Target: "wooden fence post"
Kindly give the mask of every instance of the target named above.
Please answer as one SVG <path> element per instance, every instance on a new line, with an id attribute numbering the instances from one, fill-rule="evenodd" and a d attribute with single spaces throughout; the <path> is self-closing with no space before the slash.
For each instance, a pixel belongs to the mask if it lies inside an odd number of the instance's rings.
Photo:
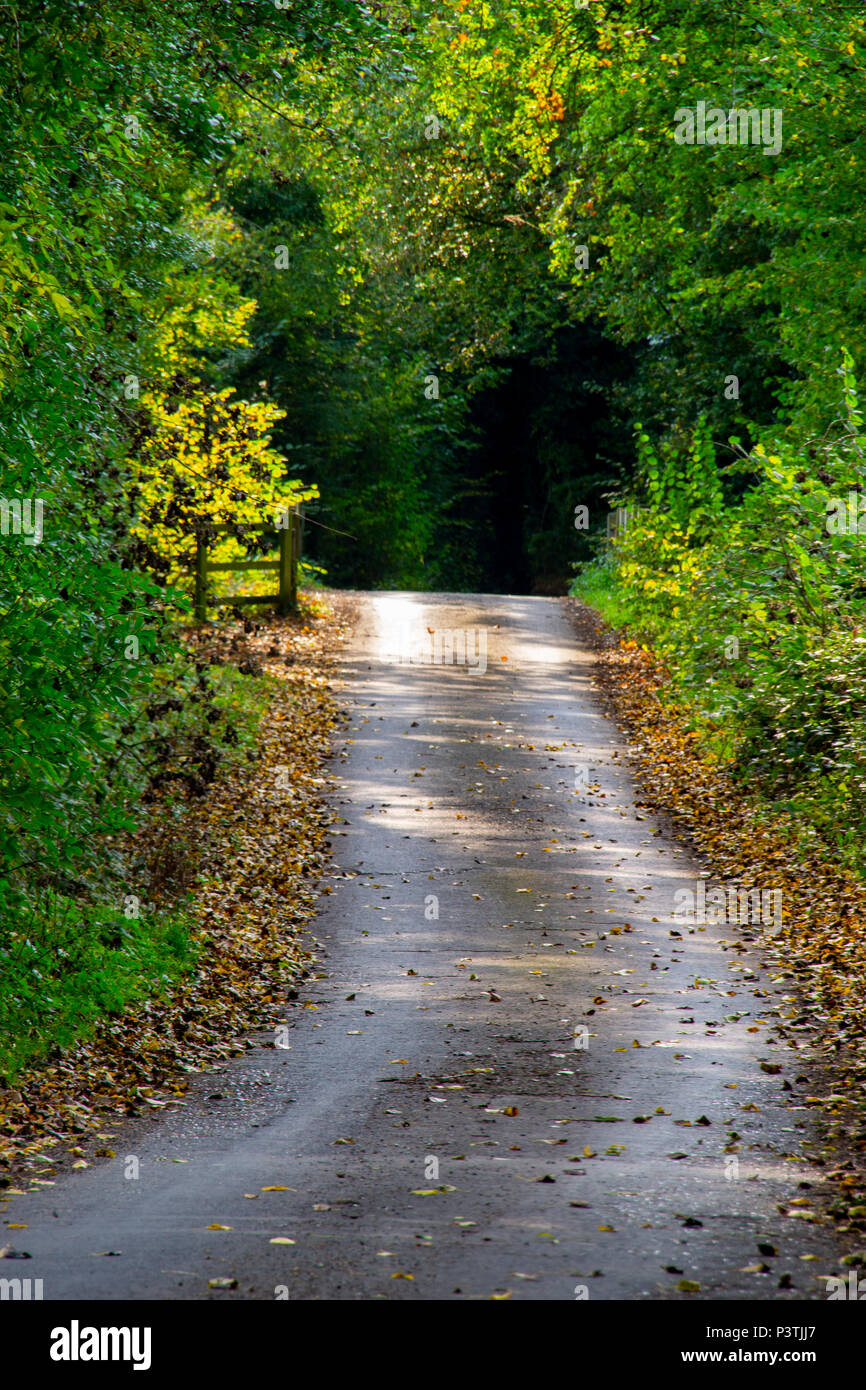
<path id="1" fill-rule="evenodd" d="M 634 517 L 634 509 L 630 513 L 628 509 L 620 506 L 608 513 L 606 520 L 606 540 L 608 544 L 619 537 L 626 529 L 629 523 Z"/>
<path id="2" fill-rule="evenodd" d="M 199 536 L 196 543 L 195 597 L 194 610 L 196 620 L 203 621 L 206 616 L 207 555 L 208 551 L 207 542 Z"/>
<path id="3" fill-rule="evenodd" d="M 292 543 L 292 606 L 297 608 L 298 568 L 301 556 L 302 528 L 302 514 L 299 508 L 296 508 L 293 514 Z"/>
<path id="4" fill-rule="evenodd" d="M 292 580 L 294 569 L 293 541 L 294 533 L 294 514 L 289 514 L 289 526 L 281 529 L 279 539 L 279 587 L 278 610 L 281 615 L 286 615 L 295 605 L 295 597 Z"/>

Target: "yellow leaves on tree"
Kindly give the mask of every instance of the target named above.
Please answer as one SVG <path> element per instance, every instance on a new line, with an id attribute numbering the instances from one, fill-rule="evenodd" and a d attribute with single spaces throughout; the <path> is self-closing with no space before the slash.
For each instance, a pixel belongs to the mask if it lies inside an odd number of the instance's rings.
<path id="1" fill-rule="evenodd" d="M 202 287 L 194 306 L 183 302 L 171 306 L 163 315 L 154 348 L 155 386 L 142 393 L 141 403 L 148 417 L 148 432 L 132 465 L 136 509 L 133 532 L 148 549 L 153 564 L 174 584 L 187 575 L 194 561 L 197 535 L 213 540 L 213 526 L 274 525 L 279 514 L 318 494 L 317 489 L 286 478 L 286 460 L 273 445 L 270 432 L 286 413 L 270 402 L 239 399 L 233 389 L 211 390 L 194 371 L 205 347 L 236 348 L 248 346 L 247 324 L 255 310 L 256 302 L 222 294 L 219 285 Z M 226 561 L 241 557 L 246 551 L 238 539 L 226 538 L 211 550 L 212 559 Z"/>
<path id="2" fill-rule="evenodd" d="M 223 350 L 249 347 L 248 326 L 257 308 L 256 300 L 241 297 L 230 282 L 216 279 L 184 284 L 182 294 L 161 313 L 153 348 L 156 369 L 162 379 L 167 380 L 178 371 L 197 377 L 203 354 L 217 348 Z"/>
<path id="3" fill-rule="evenodd" d="M 145 399 L 153 423 L 153 433 L 144 443 L 136 464 L 137 514 L 133 531 L 169 564 L 168 578 L 175 580 L 187 571 L 194 560 L 196 537 L 211 525 L 236 524 L 273 524 L 278 512 L 317 495 L 316 489 L 285 478 L 285 459 L 271 444 L 269 430 L 284 414 L 274 404 L 239 400 L 231 388 L 213 393 L 200 388 L 188 399 L 166 391 L 154 392 Z M 242 553 L 237 541 L 227 540 L 220 547 L 220 558 Z"/>

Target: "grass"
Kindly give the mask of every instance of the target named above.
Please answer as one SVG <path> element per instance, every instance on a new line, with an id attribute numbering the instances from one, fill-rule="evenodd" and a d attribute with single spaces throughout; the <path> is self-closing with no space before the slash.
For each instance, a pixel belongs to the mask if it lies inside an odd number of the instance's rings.
<path id="1" fill-rule="evenodd" d="M 29 927 L 7 934 L 0 952 L 3 990 L 0 1000 L 0 1080 L 8 1086 L 23 1068 L 92 1035 L 99 1023 L 148 997 L 159 994 L 194 966 L 196 951 L 184 912 L 144 913 L 133 919 L 105 905 L 86 905 L 54 893 L 33 904 Z"/>
<path id="2" fill-rule="evenodd" d="M 615 629 L 622 629 L 629 625 L 632 617 L 627 595 L 618 584 L 614 571 L 603 555 L 583 565 L 576 574 L 569 592 L 600 614 L 606 624 Z"/>
<path id="3" fill-rule="evenodd" d="M 612 567 L 602 556 L 580 568 L 569 591 L 598 613 L 607 626 L 646 645 L 658 655 L 662 650 L 668 681 L 656 692 L 663 704 L 674 706 L 684 727 L 696 736 L 705 766 L 720 765 L 748 795 L 756 821 L 770 824 L 785 815 L 793 855 L 800 854 L 806 863 L 820 844 L 862 880 L 866 879 L 863 802 L 856 750 L 862 746 L 862 717 L 842 706 L 846 722 L 837 742 L 845 736 L 856 751 L 849 753 L 851 769 L 841 764 L 829 774 L 821 772 L 816 754 L 810 762 L 801 756 L 799 774 L 792 786 L 774 778 L 774 757 L 780 765 L 785 749 L 779 735 L 778 705 L 766 707 L 763 731 L 757 721 L 762 709 L 741 706 L 726 683 L 727 673 L 705 677 L 703 685 L 691 667 L 688 652 L 664 650 L 665 633 L 659 620 L 637 619 L 636 606 L 628 590 L 620 584 Z M 799 728 L 803 739 L 830 719 L 816 698 L 812 705 L 801 698 Z M 743 731 L 748 717 L 754 745 L 763 760 L 756 770 L 743 757 Z M 804 694 L 777 661 L 777 682 L 786 682 L 790 704 Z M 852 679 L 842 664 L 838 688 L 850 692 Z M 698 616 L 691 614 L 692 631 L 699 631 Z"/>
<path id="4" fill-rule="evenodd" d="M 229 765 L 235 765 L 255 752 L 257 746 L 259 726 L 280 683 L 274 677 L 265 675 L 255 676 L 241 673 L 235 666 L 215 666 L 210 668 L 210 677 L 214 690 L 214 706 L 220 711 L 225 726 L 234 728 L 238 742 L 222 749 L 224 761 Z"/>

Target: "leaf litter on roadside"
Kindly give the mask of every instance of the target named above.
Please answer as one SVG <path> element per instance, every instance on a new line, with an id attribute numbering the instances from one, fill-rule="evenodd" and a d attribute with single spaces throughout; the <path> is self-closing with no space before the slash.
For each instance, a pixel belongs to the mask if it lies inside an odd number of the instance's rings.
<path id="1" fill-rule="evenodd" d="M 688 725 L 688 712 L 676 706 L 666 692 L 670 680 L 661 660 L 634 641 L 620 640 L 595 625 L 600 684 L 611 701 L 617 719 L 627 727 L 643 793 L 638 806 L 675 815 L 719 883 L 748 889 L 768 885 L 782 891 L 782 927 L 756 944 L 762 956 L 789 990 L 776 1029 L 783 1039 L 796 1041 L 801 1056 L 791 1053 L 791 1064 L 802 1069 L 807 1056 L 833 1079 L 827 1095 L 805 1098 L 805 1103 L 822 1107 L 832 1122 L 828 1137 L 847 1151 L 865 1152 L 866 1138 L 860 1115 L 866 1096 L 866 885 L 839 863 L 836 856 L 816 839 L 806 851 L 796 839 L 783 807 L 761 805 L 737 787 L 723 766 L 702 757 L 699 741 Z M 758 1064 L 767 1075 L 780 1075 L 783 1064 L 764 1060 Z"/>
<path id="2" fill-rule="evenodd" d="M 326 760 L 341 715 L 331 687 L 335 654 L 346 631 L 350 605 L 340 597 L 338 614 L 316 601 L 310 611 L 261 623 L 222 623 L 191 630 L 187 639 L 198 661 L 230 665 L 271 678 L 272 698 L 259 728 L 254 775 L 247 766 L 221 770 L 205 794 L 187 805 L 186 834 L 195 841 L 199 869 L 189 908 L 197 957 L 193 971 L 169 989 L 100 1024 L 94 1036 L 20 1075 L 12 1086 L 0 1090 L 0 1169 L 44 1171 L 60 1161 L 59 1146 L 79 1146 L 110 1124 L 183 1100 L 191 1076 L 250 1047 L 247 1034 L 280 1024 L 314 960 L 313 941 L 303 933 L 316 908 L 315 884 L 328 860 L 330 814 L 322 801 Z M 147 853 L 147 837 L 166 834 L 157 814 L 139 836 L 138 851 Z"/>

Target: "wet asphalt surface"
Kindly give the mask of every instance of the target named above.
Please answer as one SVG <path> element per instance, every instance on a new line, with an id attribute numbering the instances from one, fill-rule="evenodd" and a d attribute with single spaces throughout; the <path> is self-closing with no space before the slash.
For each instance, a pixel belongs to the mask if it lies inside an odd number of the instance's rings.
<path id="1" fill-rule="evenodd" d="M 623 740 L 592 685 L 593 656 L 579 645 L 560 600 L 528 597 L 362 594 L 357 626 L 345 656 L 346 741 L 335 759 L 333 865 L 313 930 L 322 948 L 316 978 L 287 1010 L 285 1033 L 192 1082 L 184 1104 L 116 1130 L 115 1156 L 14 1201 L 4 1220 L 27 1224 L 13 1236 L 32 1258 L 11 1272 L 43 1279 L 45 1299 L 640 1299 L 825 1298 L 824 1277 L 839 1268 L 832 1230 L 807 1218 L 821 1203 L 821 1169 L 807 1161 L 817 1150 L 796 1053 L 772 1037 L 773 1012 L 788 1008 L 751 932 L 732 925 L 696 927 L 673 917 L 675 890 L 694 887 L 701 866 L 636 805 Z M 456 654 L 464 664 L 432 664 L 447 648 L 446 631 Z"/>

